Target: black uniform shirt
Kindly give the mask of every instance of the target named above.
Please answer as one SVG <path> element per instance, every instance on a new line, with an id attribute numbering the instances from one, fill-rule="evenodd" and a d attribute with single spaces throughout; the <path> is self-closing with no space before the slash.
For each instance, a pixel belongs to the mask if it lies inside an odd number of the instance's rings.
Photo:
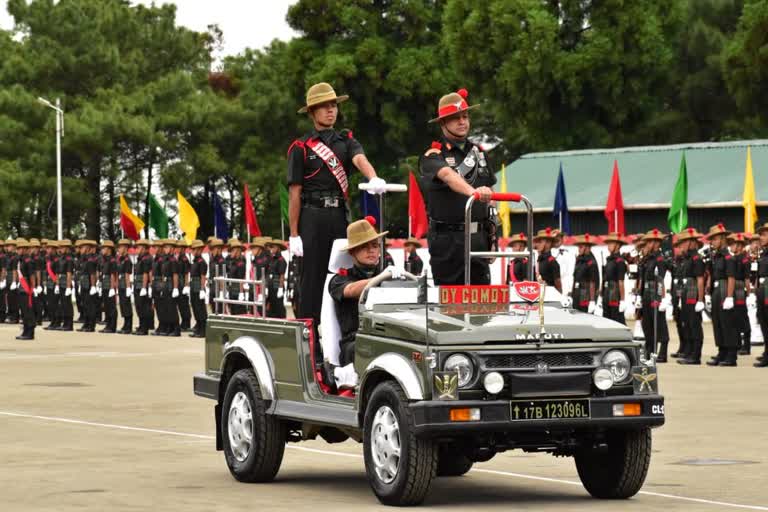
<path id="1" fill-rule="evenodd" d="M 263 250 L 261 253 L 253 258 L 252 262 L 256 279 L 260 279 L 263 275 L 264 278 L 268 272 L 268 267 L 270 263 L 270 254 Z"/>
<path id="2" fill-rule="evenodd" d="M 408 256 L 405 263 L 405 270 L 410 273 L 414 275 L 421 275 L 423 268 L 423 262 L 422 260 L 414 249 Z"/>
<path id="3" fill-rule="evenodd" d="M 191 264 L 188 255 L 184 253 L 177 256 L 177 264 L 179 275 L 179 288 L 182 288 L 187 285 L 187 277 L 190 272 Z"/>
<path id="4" fill-rule="evenodd" d="M 758 261 L 758 277 L 768 277 L 768 248 L 766 248 L 761 250 Z"/>
<path id="5" fill-rule="evenodd" d="M 627 270 L 627 264 L 623 257 L 618 254 L 611 254 L 607 257 L 603 272 L 603 280 L 614 282 L 624 280 Z"/>
<path id="6" fill-rule="evenodd" d="M 745 252 L 741 252 L 743 253 L 733 256 L 734 264 L 734 276 L 737 281 L 746 281 L 749 275 L 750 260 L 749 255 Z"/>
<path id="7" fill-rule="evenodd" d="M 74 272 L 75 262 L 73 256 L 70 254 L 60 255 L 56 263 L 56 271 L 59 281 L 60 286 L 66 286 L 67 282 L 66 277 L 66 273 L 71 273 L 73 281 L 75 279 Z"/>
<path id="8" fill-rule="evenodd" d="M 726 248 L 716 252 L 712 255 L 712 280 L 717 281 L 726 279 L 730 277 L 735 277 L 735 260 Z"/>
<path id="9" fill-rule="evenodd" d="M 542 252 L 538 257 L 538 273 L 548 286 L 555 286 L 556 280 L 560 278 L 560 269 L 559 264 L 554 256 L 552 256 L 551 251 Z"/>
<path id="10" fill-rule="evenodd" d="M 20 259 L 19 267 L 21 274 L 19 277 L 23 276 L 27 282 L 32 288 L 36 287 L 35 277 L 34 273 L 35 269 L 35 264 L 34 259 L 29 256 L 30 255 L 26 255 Z M 21 287 L 18 289 L 23 292 L 25 290 Z"/>
<path id="11" fill-rule="evenodd" d="M 336 313 L 340 326 L 342 343 L 352 341 L 359 326 L 358 298 L 345 298 L 343 294 L 347 285 L 357 281 L 374 277 L 377 273 L 377 267 L 365 268 L 354 266 L 349 269 L 340 269 L 337 274 L 332 277 L 329 283 L 328 288 L 330 294 L 336 304 Z"/>
<path id="12" fill-rule="evenodd" d="M 439 142 L 434 142 L 432 147 L 420 158 L 421 184 L 429 218 L 440 222 L 453 223 L 463 223 L 467 197 L 454 191 L 443 181 L 438 176 L 438 172 L 445 167 L 449 167 L 455 170 L 469 157 L 474 144 L 468 141 L 461 145 L 452 142 L 443 137 Z M 482 186 L 492 187 L 496 182 L 495 175 L 484 151 L 478 146 L 480 157 L 474 162 L 476 166 L 474 172 L 469 173 L 466 179 L 475 188 Z M 479 201 L 473 203 L 472 220 L 486 220 L 489 216 L 489 209 L 487 205 Z"/>
<path id="13" fill-rule="evenodd" d="M 194 256 L 194 258 L 190 268 L 190 274 L 191 278 L 199 278 L 207 274 L 208 268 L 207 262 L 205 260 L 202 255 Z"/>
<path id="14" fill-rule="evenodd" d="M 167 255 L 161 254 L 156 254 L 152 261 L 152 268 L 153 280 L 162 280 L 163 276 L 163 263 Z"/>
<path id="15" fill-rule="evenodd" d="M 143 287 L 143 280 L 144 274 L 148 274 L 152 272 L 153 266 L 153 258 L 151 254 L 147 253 L 146 254 L 137 256 L 136 263 L 134 267 L 134 287 L 139 288 Z"/>
<path id="16" fill-rule="evenodd" d="M 596 261 L 595 257 L 591 254 L 581 255 L 577 256 L 574 269 L 574 283 L 588 283 L 593 282 L 597 285 L 599 277 Z"/>
<path id="17" fill-rule="evenodd" d="M 118 274 L 122 275 L 131 274 L 133 270 L 133 264 L 129 255 L 118 256 L 118 266 L 117 270 Z"/>
<path id="18" fill-rule="evenodd" d="M 528 276 L 528 257 L 522 258 L 516 257 L 511 260 L 509 264 L 508 275 L 508 282 L 518 282 L 527 280 Z"/>
<path id="19" fill-rule="evenodd" d="M 270 258 L 268 272 L 270 279 L 270 287 L 275 288 L 280 286 L 280 277 L 284 275 L 287 269 L 287 263 L 280 253 Z"/>
<path id="20" fill-rule="evenodd" d="M 688 251 L 685 257 L 685 261 L 683 277 L 688 278 L 696 278 L 704 276 L 705 272 L 705 266 L 702 258 L 698 251 L 694 249 Z"/>
<path id="21" fill-rule="evenodd" d="M 172 284 L 172 279 L 174 275 L 179 273 L 179 263 L 174 255 L 166 255 L 163 261 L 162 268 L 162 272 L 163 276 L 166 280 L 166 282 Z"/>
<path id="22" fill-rule="evenodd" d="M 652 283 L 657 280 L 663 280 L 667 267 L 663 256 L 660 251 L 656 251 L 647 255 L 643 262 L 642 269 L 642 278 L 644 283 Z M 656 269 L 658 269 L 658 276 L 656 276 Z"/>
<path id="23" fill-rule="evenodd" d="M 228 266 L 227 271 L 227 277 L 235 279 L 245 279 L 246 272 L 245 265 L 245 258 L 241 256 L 237 258 L 229 258 Z M 236 282 L 235 284 L 239 286 Z"/>
<path id="24" fill-rule="evenodd" d="M 98 257 L 95 255 L 87 255 L 83 263 L 83 272 L 89 276 L 96 274 L 98 267 Z"/>
<path id="25" fill-rule="evenodd" d="M 111 276 L 117 272 L 117 261 L 115 257 L 110 255 L 106 257 L 102 257 L 100 266 L 101 276 L 102 288 L 111 288 Z"/>
<path id="26" fill-rule="evenodd" d="M 288 185 L 303 185 L 303 192 L 330 192 L 338 196 L 342 196 L 342 191 L 336 178 L 323 160 L 305 144 L 311 139 L 319 139 L 334 153 L 344 168 L 345 173 L 349 176 L 353 168 L 352 160 L 356 155 L 364 153 L 362 146 L 353 136 L 351 131 L 345 130 L 338 132 L 334 130 L 313 130 L 293 143 L 288 149 L 288 168 L 287 181 Z"/>

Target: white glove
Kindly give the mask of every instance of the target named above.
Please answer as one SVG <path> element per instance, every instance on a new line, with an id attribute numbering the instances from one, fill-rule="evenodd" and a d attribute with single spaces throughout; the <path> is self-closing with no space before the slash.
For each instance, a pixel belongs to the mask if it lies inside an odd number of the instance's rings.
<path id="1" fill-rule="evenodd" d="M 596 305 L 595 301 L 591 301 L 588 303 L 588 307 L 587 311 L 589 314 L 593 314 L 594 313 L 596 309 Z"/>
<path id="2" fill-rule="evenodd" d="M 294 237 L 289 237 L 289 243 L 290 255 L 292 256 L 303 257 L 303 244 L 302 240 L 300 236 Z"/>
<path id="3" fill-rule="evenodd" d="M 133 288 L 129 287 L 127 288 L 126 289 L 126 297 L 130 298 L 133 294 Z"/>
<path id="4" fill-rule="evenodd" d="M 638 310 L 642 308 L 642 298 L 640 295 L 636 295 L 634 301 L 634 307 L 637 311 Z"/>
<path id="5" fill-rule="evenodd" d="M 103 291 L 100 287 L 98 290 L 98 294 L 100 298 L 101 297 L 103 296 Z"/>
<path id="6" fill-rule="evenodd" d="M 37 289 L 38 295 L 43 294 L 45 293 L 45 289 L 41 286 L 38 286 Z"/>
<path id="7" fill-rule="evenodd" d="M 746 300 L 746 304 L 749 308 L 750 309 L 756 309 L 757 305 L 757 299 L 755 294 L 751 293 L 752 294 L 749 294 Z"/>
<path id="8" fill-rule="evenodd" d="M 1 280 L 3 281 L 0 281 L 0 290 L 5 289 L 7 284 L 5 280 Z"/>
<path id="9" fill-rule="evenodd" d="M 368 183 L 369 188 L 368 189 L 368 193 L 372 195 L 378 195 L 383 194 L 386 190 L 386 183 L 384 179 L 377 177 L 373 177 L 375 178 L 370 179 Z"/>
<path id="10" fill-rule="evenodd" d="M 705 295 L 705 306 L 707 310 L 711 310 L 712 306 L 712 304 L 711 295 Z"/>
<path id="11" fill-rule="evenodd" d="M 732 297 L 726 297 L 723 302 L 722 307 L 723 310 L 729 310 L 733 309 L 734 305 L 734 302 Z"/>
<path id="12" fill-rule="evenodd" d="M 245 293 L 241 292 L 238 295 L 238 301 L 245 301 L 246 298 Z"/>
<path id="13" fill-rule="evenodd" d="M 69 297 L 70 296 L 72 295 L 73 289 L 71 288 L 66 288 L 65 291 L 65 296 Z"/>
<path id="14" fill-rule="evenodd" d="M 179 296 L 179 292 L 178 288 L 174 288 L 172 291 L 172 295 L 171 293 L 172 298 L 178 298 Z"/>
<path id="15" fill-rule="evenodd" d="M 573 302 L 571 297 L 569 296 L 563 296 L 561 300 L 561 304 L 563 308 L 569 308 L 572 306 Z"/>
<path id="16" fill-rule="evenodd" d="M 206 292 L 203 290 L 202 289 L 199 293 L 199 299 L 201 300 L 205 300 L 206 298 Z"/>
<path id="17" fill-rule="evenodd" d="M 384 271 L 385 272 L 390 272 L 392 277 L 392 279 L 400 279 L 402 276 L 402 271 L 398 268 L 394 266 L 390 265 L 391 266 L 386 267 Z"/>
<path id="18" fill-rule="evenodd" d="M 704 302 L 699 301 L 695 304 L 695 308 L 694 308 L 696 313 L 699 313 L 705 310 L 705 306 Z"/>
<path id="19" fill-rule="evenodd" d="M 33 296 L 36 297 L 38 296 L 38 290 L 39 289 L 35 288 L 33 290 Z"/>
<path id="20" fill-rule="evenodd" d="M 189 286 L 184 286 L 182 290 L 182 294 L 186 296 L 189 296 L 190 294 L 190 290 Z"/>
<path id="21" fill-rule="evenodd" d="M 624 300 L 620 300 L 622 301 L 619 301 L 618 311 L 623 314 L 626 310 L 626 303 Z"/>
<path id="22" fill-rule="evenodd" d="M 108 294 L 109 299 L 114 297 L 116 293 L 115 289 L 110 288 Z"/>
<path id="23" fill-rule="evenodd" d="M 283 298 L 284 293 L 282 288 L 278 288 L 277 293 L 277 298 L 279 299 Z"/>
<path id="24" fill-rule="evenodd" d="M 152 297 L 152 287 L 150 286 L 148 286 L 146 290 L 147 290 L 147 297 L 150 298 Z"/>
<path id="25" fill-rule="evenodd" d="M 248 283 L 244 283 L 246 284 L 243 284 L 243 290 L 247 291 L 249 290 L 249 286 Z"/>
<path id="26" fill-rule="evenodd" d="M 89 292 L 91 296 L 98 294 L 99 292 L 96 287 L 91 287 Z"/>
<path id="27" fill-rule="evenodd" d="M 96 282 L 96 288 L 100 290 L 101 288 L 101 282 L 102 281 L 98 280 Z"/>
<path id="28" fill-rule="evenodd" d="M 17 284 L 16 282 L 12 282 L 10 288 L 10 290 L 16 290 L 18 285 Z"/>
<path id="29" fill-rule="evenodd" d="M 222 299 L 226 299 L 226 295 L 224 291 L 221 291 L 219 295 L 219 298 Z"/>
<path id="30" fill-rule="evenodd" d="M 57 284 L 54 288 L 54 293 L 55 295 L 59 295 L 60 293 L 60 288 Z"/>
<path id="31" fill-rule="evenodd" d="M 666 312 L 666 311 L 671 304 L 668 303 L 666 297 L 665 297 L 659 302 L 658 306 L 658 310 L 661 312 Z"/>
<path id="32" fill-rule="evenodd" d="M 264 298 L 263 294 L 259 293 L 257 297 L 257 302 L 263 302 Z"/>
<path id="33" fill-rule="evenodd" d="M 139 294 L 140 297 L 144 297 L 148 295 L 148 293 L 147 289 L 143 288 L 141 288 Z"/>

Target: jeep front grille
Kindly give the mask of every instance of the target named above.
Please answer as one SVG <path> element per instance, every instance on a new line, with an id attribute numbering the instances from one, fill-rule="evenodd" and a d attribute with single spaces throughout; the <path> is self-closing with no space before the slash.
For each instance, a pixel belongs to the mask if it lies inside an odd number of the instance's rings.
<path id="1" fill-rule="evenodd" d="M 535 369 L 539 363 L 544 363 L 550 368 L 592 368 L 597 366 L 601 352 L 573 352 L 569 353 L 534 353 L 512 354 L 494 354 L 483 357 L 483 366 L 487 369 Z"/>

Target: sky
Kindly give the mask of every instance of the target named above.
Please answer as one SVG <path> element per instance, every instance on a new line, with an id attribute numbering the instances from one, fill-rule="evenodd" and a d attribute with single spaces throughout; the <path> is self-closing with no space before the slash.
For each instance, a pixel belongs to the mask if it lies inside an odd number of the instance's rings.
<path id="1" fill-rule="evenodd" d="M 177 23 L 197 31 L 205 31 L 209 24 L 218 24 L 224 33 L 224 55 L 234 55 L 240 53 L 247 47 L 258 49 L 268 45 L 273 39 L 288 40 L 296 35 L 285 20 L 288 7 L 297 0 L 222 0 L 156 0 L 155 4 L 172 3 L 177 5 Z M 12 19 L 6 11 L 7 0 L 0 0 L 0 28 L 7 29 L 12 28 Z M 134 0 L 132 3 L 151 4 L 152 0 Z"/>

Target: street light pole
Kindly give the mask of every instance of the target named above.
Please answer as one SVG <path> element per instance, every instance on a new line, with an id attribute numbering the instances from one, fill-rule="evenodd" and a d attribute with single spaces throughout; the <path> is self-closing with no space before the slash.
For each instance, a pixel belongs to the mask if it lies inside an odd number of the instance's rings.
<path id="1" fill-rule="evenodd" d="M 56 113 L 56 144 L 57 156 L 56 154 L 57 168 L 57 240 L 63 240 L 63 228 L 62 186 L 61 163 L 61 139 L 63 135 L 64 123 L 64 112 L 61 106 L 60 99 L 56 97 L 55 104 L 39 96 L 38 101 L 42 104 L 53 109 Z"/>

